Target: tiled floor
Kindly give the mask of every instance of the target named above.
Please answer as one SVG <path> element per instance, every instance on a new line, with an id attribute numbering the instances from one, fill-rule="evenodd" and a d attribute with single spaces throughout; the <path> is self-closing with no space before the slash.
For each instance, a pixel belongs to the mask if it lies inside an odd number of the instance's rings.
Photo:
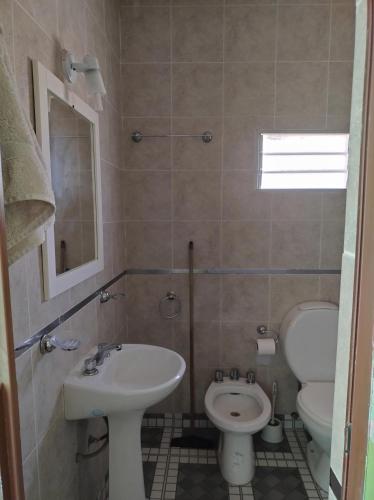
<path id="1" fill-rule="evenodd" d="M 299 422 L 289 420 L 286 425 L 285 438 L 280 445 L 268 445 L 257 435 L 254 440 L 256 455 L 256 473 L 252 483 L 242 487 L 230 486 L 224 481 L 220 473 L 215 450 L 171 448 L 169 443 L 173 437 L 179 437 L 189 425 L 188 419 L 181 416 L 155 415 L 145 418 L 142 433 L 142 445 L 147 497 L 153 500 L 295 500 L 324 499 L 328 496 L 318 489 L 313 480 L 305 460 L 305 449 L 307 437 Z M 202 417 L 197 423 L 201 429 L 205 429 L 211 434 L 210 423 Z"/>

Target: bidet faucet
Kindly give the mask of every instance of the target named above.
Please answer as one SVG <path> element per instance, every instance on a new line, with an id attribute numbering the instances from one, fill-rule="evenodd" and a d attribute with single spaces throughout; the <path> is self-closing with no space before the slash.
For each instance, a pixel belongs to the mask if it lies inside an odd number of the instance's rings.
<path id="1" fill-rule="evenodd" d="M 255 372 L 251 371 L 248 371 L 247 374 L 247 383 L 252 384 L 253 384 L 257 381 L 256 380 Z"/>
<path id="2" fill-rule="evenodd" d="M 232 368 L 229 373 L 229 376 L 231 380 L 239 380 L 240 376 L 240 374 L 239 369 L 235 368 Z"/>

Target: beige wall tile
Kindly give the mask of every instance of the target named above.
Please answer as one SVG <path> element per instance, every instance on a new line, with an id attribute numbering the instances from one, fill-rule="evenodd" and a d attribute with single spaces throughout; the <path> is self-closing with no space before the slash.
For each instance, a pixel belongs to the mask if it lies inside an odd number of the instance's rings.
<path id="1" fill-rule="evenodd" d="M 166 172 L 136 171 L 126 171 L 124 178 L 125 214 L 127 219 L 138 220 L 163 220 L 170 219 L 171 215 L 171 195 L 170 191 L 171 187 L 170 173 Z"/>
<path id="2" fill-rule="evenodd" d="M 339 304 L 340 286 L 340 275 L 335 276 L 320 276 L 320 300 L 323 300 L 337 304 Z"/>
<path id="3" fill-rule="evenodd" d="M 240 170 L 232 170 L 223 173 L 223 219 L 240 220 L 259 219 L 264 220 L 269 220 L 271 213 L 271 193 L 268 191 L 261 191 L 257 189 L 257 175 L 250 171 Z"/>
<path id="4" fill-rule="evenodd" d="M 170 64 L 124 64 L 122 67 L 122 81 L 126 83 L 122 87 L 122 110 L 125 115 L 145 116 L 156 115 L 162 116 L 167 115 L 170 111 Z"/>
<path id="5" fill-rule="evenodd" d="M 13 4 L 12 0 L 0 0 L 0 16 L 2 20 L 2 28 L 4 31 L 4 35 L 7 49 L 12 67 L 14 62 L 13 37 L 13 18 L 12 14 L 13 8 Z"/>
<path id="6" fill-rule="evenodd" d="M 127 261 L 127 266 L 131 268 L 170 268 L 172 264 L 171 229 L 171 222 L 128 222 L 126 225 L 126 243 L 128 256 Z"/>
<path id="7" fill-rule="evenodd" d="M 52 2 L 49 0 L 20 0 L 19 2 L 27 11 L 38 23 L 49 36 L 54 37 L 57 35 L 57 2 Z"/>
<path id="8" fill-rule="evenodd" d="M 222 280 L 223 285 L 222 292 L 222 320 L 225 322 L 230 321 L 237 321 L 266 322 L 268 310 L 268 301 L 269 283 L 267 277 L 230 276 L 224 276 Z"/>
<path id="9" fill-rule="evenodd" d="M 179 268 L 188 268 L 188 241 L 194 241 L 194 263 L 197 268 L 219 267 L 220 263 L 220 225 L 218 221 L 181 221 L 173 223 L 173 256 L 174 267 Z"/>
<path id="10" fill-rule="evenodd" d="M 195 335 L 195 355 L 196 365 L 201 366 L 208 366 L 213 368 L 219 366 L 221 345 L 220 324 L 218 321 L 206 322 L 202 322 L 196 321 L 194 333 Z"/>
<path id="11" fill-rule="evenodd" d="M 276 106 L 276 114 L 279 115 L 312 115 L 323 115 L 326 111 L 327 74 L 328 68 L 328 64 L 324 62 L 299 62 L 295 63 L 279 63 L 277 67 L 277 80 L 276 85 L 277 89 Z"/>
<path id="12" fill-rule="evenodd" d="M 61 418 L 49 429 L 46 435 L 39 445 L 38 452 L 41 499 L 53 498 L 57 490 L 61 498 L 70 498 L 73 500 L 77 500 L 78 486 L 78 464 L 75 463 L 75 457 L 77 449 L 77 424 Z M 64 474 L 51 474 L 51 471 L 64 471 Z"/>
<path id="13" fill-rule="evenodd" d="M 196 275 L 194 279 L 194 291 L 195 295 L 194 306 L 194 314 L 196 321 L 205 323 L 209 321 L 216 322 L 220 320 L 220 308 L 221 286 L 221 277 L 219 276 Z M 217 336 L 217 343 L 219 339 Z"/>
<path id="14" fill-rule="evenodd" d="M 323 114 L 316 115 L 312 113 L 302 114 L 296 109 L 293 114 L 289 114 L 275 115 L 274 124 L 274 130 L 282 130 L 299 131 L 303 130 L 308 131 L 317 131 L 319 130 L 324 131 L 326 127 L 326 117 L 325 113 Z"/>
<path id="15" fill-rule="evenodd" d="M 222 7 L 209 5 L 191 6 L 173 7 L 172 12 L 172 57 L 173 61 L 185 62 L 208 61 L 221 61 L 223 56 L 223 11 Z"/>
<path id="16" fill-rule="evenodd" d="M 278 34 L 278 60 L 301 60 L 305 61 L 316 60 L 328 60 L 329 52 L 330 7 L 327 5 L 283 5 L 279 7 Z"/>
<path id="17" fill-rule="evenodd" d="M 225 86 L 224 90 L 225 110 L 225 114 L 236 114 L 257 115 L 272 114 L 274 110 L 274 63 L 260 62 L 262 63 L 229 63 L 225 64 Z"/>
<path id="18" fill-rule="evenodd" d="M 25 263 L 26 259 L 21 259 L 9 267 L 10 290 L 13 324 L 13 331 L 14 341 L 17 346 L 30 336 L 29 313 L 29 309 L 27 287 L 27 271 Z"/>
<path id="19" fill-rule="evenodd" d="M 226 8 L 225 32 L 225 61 L 255 61 L 274 60 L 275 54 L 276 18 L 276 7 L 272 5 L 246 5 Z"/>
<path id="20" fill-rule="evenodd" d="M 148 320 L 137 318 L 134 320 L 130 317 L 128 326 L 129 328 L 129 341 L 132 343 L 142 343 L 159 346 L 171 349 L 174 349 L 174 342 L 172 324 L 167 320 L 155 319 L 150 322 Z"/>
<path id="21" fill-rule="evenodd" d="M 328 219 L 345 219 L 346 197 L 346 190 L 338 190 L 336 191 L 330 191 L 323 193 L 323 218 Z"/>
<path id="22" fill-rule="evenodd" d="M 352 83 L 352 76 L 353 66 L 351 62 L 336 62 L 330 63 L 329 80 L 328 107 L 328 113 L 331 115 L 342 115 L 347 117 L 350 116 Z"/>
<path id="23" fill-rule="evenodd" d="M 213 135 L 213 140 L 209 143 L 205 143 L 199 138 L 179 137 L 175 137 L 172 142 L 173 152 L 173 168 L 178 169 L 198 169 L 202 170 L 207 169 L 220 169 L 222 158 L 222 117 L 184 118 L 174 117 L 172 123 L 172 130 L 173 134 L 201 134 L 209 130 Z"/>
<path id="24" fill-rule="evenodd" d="M 145 138 L 141 143 L 136 143 L 132 140 L 131 135 L 134 131 L 140 131 L 145 135 L 170 135 L 170 118 L 153 118 L 145 117 L 137 118 L 125 117 L 123 121 L 122 139 L 124 158 L 124 164 L 126 169 L 135 169 L 166 170 L 171 167 L 171 161 L 170 138 Z"/>
<path id="25" fill-rule="evenodd" d="M 270 248 L 270 230 L 271 226 L 270 222 L 260 221 L 224 221 L 222 228 L 222 268 L 263 268 L 269 266 Z"/>
<path id="26" fill-rule="evenodd" d="M 128 62 L 147 62 L 156 61 L 158 62 L 170 60 L 170 11 L 168 7 L 154 7 L 148 6 L 143 8 L 138 6 L 122 7 L 122 13 L 123 19 L 121 31 L 121 60 Z"/>
<path id="27" fill-rule="evenodd" d="M 165 325 L 171 322 L 160 318 L 159 304 L 161 299 L 166 296 L 166 292 L 173 290 L 174 284 L 169 276 L 140 276 L 128 276 L 128 294 L 127 305 L 129 317 L 129 337 L 131 340 L 131 332 L 134 328 L 137 320 L 147 321 L 151 325 L 153 321 L 158 321 Z"/>
<path id="28" fill-rule="evenodd" d="M 222 324 L 221 336 L 222 338 L 222 350 L 220 366 L 229 371 L 233 367 L 239 368 L 242 376 L 245 376 L 246 372 L 255 368 L 254 363 L 255 363 L 256 347 L 255 341 L 257 336 L 256 329 L 258 325 L 249 321 L 245 321 L 241 322 L 226 322 Z"/>
<path id="29" fill-rule="evenodd" d="M 19 400 L 20 426 L 22 453 L 23 460 L 27 460 L 26 459 L 36 446 L 35 412 L 34 405 L 34 396 L 32 378 L 32 371 L 31 356 L 30 351 L 27 352 L 16 360 L 16 370 L 18 394 Z"/>
<path id="30" fill-rule="evenodd" d="M 299 220 L 317 220 L 321 218 L 322 212 L 322 195 L 320 191 L 301 191 L 281 190 L 279 191 L 274 191 L 272 195 L 272 220 L 278 220 L 296 219 Z"/>
<path id="31" fill-rule="evenodd" d="M 39 481 L 39 476 L 37 454 L 36 448 L 28 457 L 23 464 L 23 479 L 25 492 L 25 496 L 26 500 L 40 500 Z"/>
<path id="32" fill-rule="evenodd" d="M 54 72 L 59 72 L 60 64 L 60 59 L 56 54 L 56 49 L 55 45 L 24 10 L 15 3 L 13 4 L 14 20 L 14 38 L 15 72 L 16 80 L 23 107 L 29 115 L 32 121 L 34 118 L 33 93 L 32 84 L 32 74 L 31 59 L 37 59 L 49 69 Z"/>
<path id="33" fill-rule="evenodd" d="M 344 220 L 324 220 L 322 224 L 321 260 L 321 268 L 336 268 L 340 270 L 343 251 L 344 233 Z"/>
<path id="34" fill-rule="evenodd" d="M 314 301 L 319 299 L 319 278 L 314 276 L 313 277 L 297 276 L 272 276 L 271 279 L 270 309 L 271 321 L 273 323 L 280 323 L 288 311 L 297 304 L 307 301 Z"/>
<path id="35" fill-rule="evenodd" d="M 216 115 L 221 112 L 222 102 L 222 65 L 217 63 L 175 63 L 172 68 L 173 76 L 173 86 L 172 90 L 173 96 L 173 106 L 172 113 L 176 116 L 191 116 Z"/>
<path id="36" fill-rule="evenodd" d="M 175 220 L 216 220 L 220 218 L 220 176 L 219 172 L 209 171 L 177 171 L 173 173 L 173 207 Z"/>
<path id="37" fill-rule="evenodd" d="M 318 267 L 319 261 L 321 221 L 281 221 L 273 221 L 272 226 L 272 239 L 271 262 L 271 267 L 296 268 L 314 268 Z"/>
<path id="38" fill-rule="evenodd" d="M 354 39 L 355 31 L 355 6 L 353 1 L 350 3 L 337 4 L 332 6 L 331 44 L 331 58 L 335 60 L 352 60 L 353 58 Z"/>
<path id="39" fill-rule="evenodd" d="M 237 115 L 231 116 L 229 115 L 224 117 L 224 169 L 249 169 L 253 171 L 257 171 L 258 167 L 259 141 L 261 132 L 271 131 L 273 128 L 273 116 L 265 116 Z"/>
<path id="40" fill-rule="evenodd" d="M 66 0 L 62 2 L 57 2 L 57 6 L 59 37 L 61 45 L 64 48 L 71 51 L 77 58 L 83 57 L 85 55 L 86 43 L 87 19 L 87 15 L 86 8 L 74 0 Z"/>

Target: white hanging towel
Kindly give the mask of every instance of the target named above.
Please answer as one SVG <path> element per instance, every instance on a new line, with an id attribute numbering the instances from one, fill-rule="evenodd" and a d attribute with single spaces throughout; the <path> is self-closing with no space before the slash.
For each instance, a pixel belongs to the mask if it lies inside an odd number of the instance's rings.
<path id="1" fill-rule="evenodd" d="M 45 236 L 45 229 L 54 220 L 55 206 L 55 201 L 51 183 L 50 174 L 43 160 L 40 148 L 33 129 L 21 104 L 16 88 L 16 82 L 12 72 L 3 33 L 0 26 L 0 149 L 4 191 L 8 257 L 10 265 L 33 248 L 43 243 Z"/>

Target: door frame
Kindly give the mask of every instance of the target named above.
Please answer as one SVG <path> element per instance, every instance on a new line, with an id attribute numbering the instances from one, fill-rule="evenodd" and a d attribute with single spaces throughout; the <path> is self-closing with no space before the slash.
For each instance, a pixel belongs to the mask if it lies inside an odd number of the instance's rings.
<path id="1" fill-rule="evenodd" d="M 346 423 L 350 428 L 350 443 L 346 442 L 343 469 L 342 500 L 362 499 L 364 491 L 365 473 L 367 450 L 369 413 L 372 369 L 372 362 L 374 335 L 374 0 L 367 0 L 367 12 L 368 16 L 364 98 L 359 193 L 359 208 L 357 228 L 356 263 L 353 308 L 352 333 L 350 351 L 350 359 L 346 415 Z"/>
<path id="2" fill-rule="evenodd" d="M 1 161 L 0 156 L 0 469 L 4 500 L 25 500 L 24 494 L 20 432 L 20 425 L 15 360 L 12 321 L 6 240 L 3 187 Z"/>

